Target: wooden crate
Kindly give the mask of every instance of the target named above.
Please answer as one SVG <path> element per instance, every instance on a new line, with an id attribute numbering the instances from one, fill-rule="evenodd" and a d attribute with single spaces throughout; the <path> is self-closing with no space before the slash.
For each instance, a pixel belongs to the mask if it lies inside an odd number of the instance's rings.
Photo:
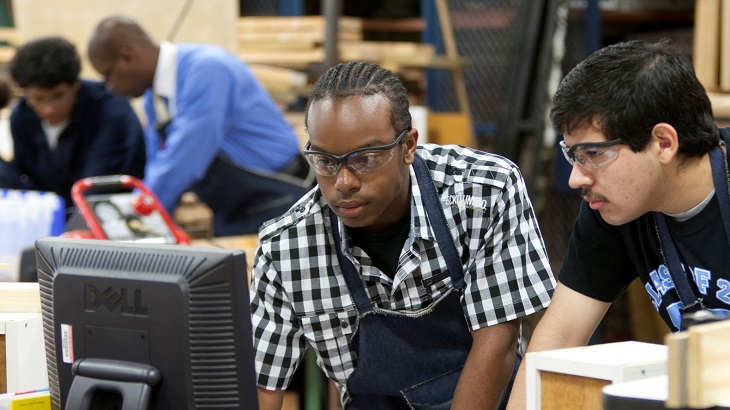
<path id="1" fill-rule="evenodd" d="M 41 313 L 0 313 L 0 393 L 17 392 L 40 389 L 48 387 L 48 380 Z"/>
<path id="2" fill-rule="evenodd" d="M 730 380 L 727 376 L 730 365 L 730 356 L 728 352 L 730 345 L 730 320 L 722 321 L 692 326 L 686 331 L 668 335 L 666 341 L 669 351 L 668 368 L 669 392 L 666 404 L 668 408 L 707 408 L 730 403 Z"/>
<path id="3" fill-rule="evenodd" d="M 530 353 L 526 354 L 527 409 L 602 410 L 602 387 L 612 383 L 634 380 L 666 374 L 668 350 L 665 345 L 630 341 L 626 342 L 610 343 L 581 347 Z"/>
<path id="4" fill-rule="evenodd" d="M 693 64 L 698 78 L 708 92 L 730 92 L 730 0 L 695 0 L 695 19 L 693 42 Z"/>

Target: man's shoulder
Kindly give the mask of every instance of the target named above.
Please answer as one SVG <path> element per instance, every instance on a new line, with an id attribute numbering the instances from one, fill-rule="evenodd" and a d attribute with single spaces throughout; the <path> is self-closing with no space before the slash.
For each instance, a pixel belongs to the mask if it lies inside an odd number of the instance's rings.
<path id="1" fill-rule="evenodd" d="M 101 104 L 109 104 L 129 106 L 129 101 L 127 98 L 120 95 L 107 88 L 105 84 L 100 82 L 89 80 L 81 80 L 81 86 L 79 90 L 79 103 L 90 102 Z"/>
<path id="2" fill-rule="evenodd" d="M 446 181 L 452 179 L 459 181 L 496 185 L 502 185 L 515 176 L 519 175 L 519 169 L 512 161 L 499 155 L 467 147 L 456 145 L 423 144 L 418 147 L 416 154 L 423 159 L 431 172 L 434 181 Z"/>
<path id="3" fill-rule="evenodd" d="M 10 113 L 10 119 L 11 123 L 19 121 L 24 122 L 31 118 L 36 119 L 34 120 L 39 121 L 38 117 L 27 102 L 25 97 L 20 97 L 15 105 L 12 109 Z"/>
<path id="4" fill-rule="evenodd" d="M 226 65 L 232 64 L 241 65 L 245 65 L 245 63 L 232 53 L 220 46 L 211 44 L 181 43 L 177 45 L 179 65 L 184 67 Z"/>
<path id="5" fill-rule="evenodd" d="M 271 243 L 285 241 L 305 235 L 309 235 L 312 232 L 319 226 L 319 231 L 324 222 L 327 205 L 324 198 L 316 187 L 305 195 L 280 216 L 264 223 L 259 231 L 259 242 L 263 243 L 267 242 Z"/>

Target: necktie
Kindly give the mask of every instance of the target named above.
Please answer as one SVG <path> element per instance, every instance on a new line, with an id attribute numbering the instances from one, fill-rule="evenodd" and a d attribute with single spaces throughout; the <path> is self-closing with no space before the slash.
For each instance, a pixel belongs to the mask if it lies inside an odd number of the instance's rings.
<path id="1" fill-rule="evenodd" d="M 155 94 L 153 96 L 153 106 L 157 121 L 155 127 L 155 129 L 161 138 L 163 146 L 167 137 L 167 129 L 170 124 L 172 119 L 170 117 L 167 105 L 162 96 Z"/>

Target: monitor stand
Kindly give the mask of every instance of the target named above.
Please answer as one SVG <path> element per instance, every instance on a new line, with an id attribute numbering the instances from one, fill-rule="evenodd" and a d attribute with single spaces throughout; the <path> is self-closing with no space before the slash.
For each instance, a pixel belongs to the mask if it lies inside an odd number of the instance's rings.
<path id="1" fill-rule="evenodd" d="M 161 374 L 157 369 L 149 365 L 137 363 L 111 360 L 87 358 L 75 361 L 72 366 L 74 377 L 66 403 L 66 409 L 97 409 L 116 408 L 122 410 L 148 410 L 152 389 L 161 379 Z"/>

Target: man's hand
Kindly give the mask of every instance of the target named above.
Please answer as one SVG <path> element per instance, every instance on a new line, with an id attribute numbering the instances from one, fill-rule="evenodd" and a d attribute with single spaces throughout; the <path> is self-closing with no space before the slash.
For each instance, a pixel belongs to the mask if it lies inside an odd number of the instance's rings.
<path id="1" fill-rule="evenodd" d="M 558 283 L 550 304 L 534 331 L 528 345 L 527 353 L 572 347 L 585 346 L 610 306 L 610 303 L 600 301 L 588 297 Z M 526 357 L 520 367 L 513 386 L 507 410 L 522 410 L 526 408 Z"/>

